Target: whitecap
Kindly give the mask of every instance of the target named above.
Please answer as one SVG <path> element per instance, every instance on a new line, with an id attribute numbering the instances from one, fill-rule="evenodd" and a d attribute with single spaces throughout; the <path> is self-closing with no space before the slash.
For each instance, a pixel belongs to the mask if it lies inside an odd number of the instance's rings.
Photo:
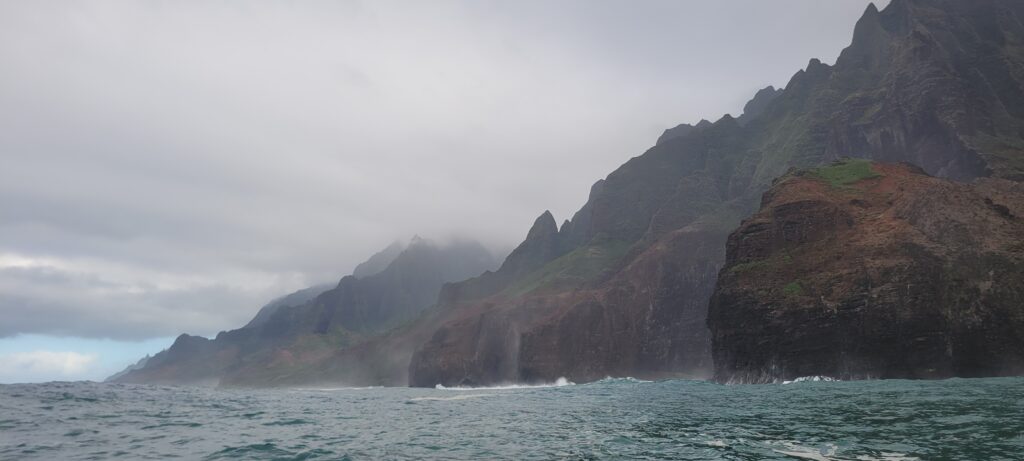
<path id="1" fill-rule="evenodd" d="M 364 387 L 342 387 L 320 388 L 295 388 L 292 390 L 301 391 L 326 392 L 340 391 L 351 390 L 361 390 L 382 389 L 384 386 L 368 386 Z"/>
<path id="2" fill-rule="evenodd" d="M 809 376 L 799 377 L 793 380 L 783 381 L 782 384 L 791 384 L 805 382 L 839 382 L 840 380 L 832 377 L 819 375 L 817 376 Z"/>
<path id="3" fill-rule="evenodd" d="M 881 457 L 872 457 L 863 455 L 855 458 L 860 461 L 920 461 L 920 458 L 907 455 L 908 454 L 898 453 L 883 452 L 878 455 Z"/>
<path id="4" fill-rule="evenodd" d="M 466 394 L 462 395 L 459 395 L 447 397 L 417 397 L 409 399 L 411 401 L 449 401 L 470 399 L 474 398 L 478 398 L 498 395 L 496 394 Z"/>
<path id="5" fill-rule="evenodd" d="M 784 443 L 786 450 L 774 449 L 773 451 L 787 456 L 816 461 L 831 461 L 837 459 L 833 457 L 836 454 L 837 448 L 834 444 L 827 444 L 823 449 L 815 449 L 798 445 L 793 443 Z"/>
<path id="6" fill-rule="evenodd" d="M 487 390 L 504 390 L 545 388 L 571 386 L 576 384 L 563 377 L 559 377 L 554 383 L 535 384 L 531 385 L 525 384 L 513 384 L 492 386 L 474 387 L 468 387 L 460 386 L 448 387 L 441 384 L 436 384 L 435 389 L 441 390 L 462 391 Z"/>
<path id="7" fill-rule="evenodd" d="M 775 452 L 788 456 L 803 459 L 818 461 L 830 461 L 834 458 L 826 457 L 821 455 L 817 452 L 809 451 L 794 451 L 780 450 L 776 449 Z"/>
<path id="8" fill-rule="evenodd" d="M 596 382 L 597 383 L 605 383 L 603 384 L 612 383 L 650 383 L 654 381 L 637 379 L 637 378 L 626 376 L 628 377 L 614 377 L 608 376 Z"/>

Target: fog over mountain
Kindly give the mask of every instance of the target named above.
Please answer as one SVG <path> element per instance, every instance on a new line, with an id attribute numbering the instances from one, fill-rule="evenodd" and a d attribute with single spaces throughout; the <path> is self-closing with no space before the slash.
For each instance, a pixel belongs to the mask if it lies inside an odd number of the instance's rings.
<path id="1" fill-rule="evenodd" d="M 867 0 L 687 1 L 462 2 L 5 2 L 0 5 L 0 262 L 0 338 L 26 334 L 135 340 L 189 333 L 207 335 L 244 324 L 270 299 L 318 283 L 334 283 L 388 243 L 418 234 L 441 241 L 467 235 L 494 249 L 512 248 L 541 210 L 550 209 L 559 223 L 585 201 L 592 182 L 643 150 L 667 128 L 723 113 L 740 114 L 751 94 L 768 85 L 780 87 L 813 56 L 831 63 L 846 44 Z"/>

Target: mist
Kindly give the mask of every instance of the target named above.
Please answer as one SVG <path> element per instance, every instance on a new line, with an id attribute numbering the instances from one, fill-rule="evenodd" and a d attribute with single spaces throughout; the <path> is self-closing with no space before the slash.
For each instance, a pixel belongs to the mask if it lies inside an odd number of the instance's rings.
<path id="1" fill-rule="evenodd" d="M 498 2 L 5 2 L 0 13 L 0 159 L 0 338 L 28 334 L 130 340 L 172 336 L 184 332 L 208 335 L 244 324 L 270 298 L 349 274 L 355 265 L 395 240 L 407 241 L 415 234 L 438 239 L 476 238 L 498 254 L 520 242 L 534 218 L 549 208 L 560 222 L 584 203 L 590 185 L 633 156 L 641 154 L 666 127 L 738 113 L 755 90 L 770 84 L 781 86 L 813 56 L 831 62 L 845 45 L 866 1 L 649 2 L 642 8 L 626 1 Z"/>

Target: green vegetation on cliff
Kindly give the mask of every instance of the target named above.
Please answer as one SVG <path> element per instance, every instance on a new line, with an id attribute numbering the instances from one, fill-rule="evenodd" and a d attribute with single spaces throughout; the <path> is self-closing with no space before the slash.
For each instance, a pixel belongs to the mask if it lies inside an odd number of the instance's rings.
<path id="1" fill-rule="evenodd" d="M 607 239 L 590 245 L 578 248 L 551 261 L 539 269 L 512 284 L 505 290 L 504 294 L 513 296 L 517 296 L 537 290 L 559 286 L 578 286 L 597 278 L 606 271 L 611 269 L 628 251 L 632 244 L 621 240 Z"/>
<path id="2" fill-rule="evenodd" d="M 804 294 L 804 290 L 802 286 L 799 281 L 793 281 L 783 286 L 783 295 L 794 297 L 801 296 Z"/>
<path id="3" fill-rule="evenodd" d="M 881 176 L 875 172 L 870 161 L 863 159 L 846 159 L 827 166 L 820 167 L 810 170 L 810 175 L 827 183 L 833 187 L 843 188 L 863 180 L 875 178 Z"/>

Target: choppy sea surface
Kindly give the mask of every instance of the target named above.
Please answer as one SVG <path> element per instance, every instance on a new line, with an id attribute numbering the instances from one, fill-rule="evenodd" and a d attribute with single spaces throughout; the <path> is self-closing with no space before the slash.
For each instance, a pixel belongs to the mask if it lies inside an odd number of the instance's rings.
<path id="1" fill-rule="evenodd" d="M 322 459 L 660 459 L 729 460 L 798 459 L 821 460 L 1024 460 L 1024 378 L 929 381 L 796 382 L 791 384 L 730 386 L 683 380 L 646 382 L 629 379 L 608 379 L 590 384 L 541 387 L 462 389 L 352 388 L 272 390 L 231 390 L 88 383 L 0 385 L 0 459 Z"/>

